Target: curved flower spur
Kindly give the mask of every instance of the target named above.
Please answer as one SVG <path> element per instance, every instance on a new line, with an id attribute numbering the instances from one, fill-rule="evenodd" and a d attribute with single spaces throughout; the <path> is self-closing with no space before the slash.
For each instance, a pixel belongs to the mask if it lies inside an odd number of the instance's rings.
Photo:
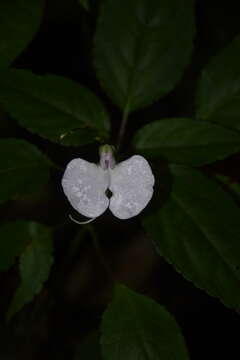
<path id="1" fill-rule="evenodd" d="M 153 193 L 153 187 L 155 180 L 151 169 L 146 159 L 139 155 L 135 155 L 126 160 L 116 164 L 113 152 L 113 147 L 109 145 L 104 145 L 100 147 L 100 164 L 91 163 L 80 158 L 73 159 L 67 166 L 62 179 L 62 184 L 64 192 L 69 201 L 75 210 L 87 217 L 91 219 L 84 222 L 78 222 L 71 217 L 73 221 L 82 224 L 90 222 L 102 214 L 108 207 L 115 216 L 120 219 L 128 219 L 137 215 L 145 208 L 152 197 Z M 106 194 L 107 189 L 111 190 L 112 195 L 109 199 Z"/>

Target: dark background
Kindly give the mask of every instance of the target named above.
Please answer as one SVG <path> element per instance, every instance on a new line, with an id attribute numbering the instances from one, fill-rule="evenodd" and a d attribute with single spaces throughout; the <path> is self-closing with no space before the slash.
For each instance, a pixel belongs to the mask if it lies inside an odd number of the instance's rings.
<path id="1" fill-rule="evenodd" d="M 6 309 L 19 281 L 17 265 L 8 272 L 0 274 L 1 295 L 0 300 L 0 360 L 17 359 L 98 359 L 82 355 L 79 345 L 86 336 L 98 328 L 102 312 L 110 299 L 113 280 L 106 270 L 102 258 L 102 254 L 115 279 L 157 300 L 173 313 L 182 329 L 192 359 L 240 358 L 239 342 L 240 322 L 239 315 L 187 281 L 162 259 L 156 254 L 151 242 L 144 234 L 139 218 L 126 221 L 120 221 L 107 212 L 97 220 L 94 226 L 103 251 L 100 257 L 88 233 L 79 238 L 78 232 L 80 228 L 68 220 L 68 215 L 71 209 L 62 192 L 60 184 L 62 173 L 54 169 L 51 182 L 41 193 L 8 202 L 0 207 L 1 223 L 19 218 L 37 221 L 55 227 L 55 262 L 49 279 L 42 292 L 7 324 L 4 319 Z M 70 78 L 90 88 L 102 99 L 111 114 L 113 127 L 112 144 L 115 141 L 120 122 L 121 114 L 111 103 L 100 88 L 92 64 L 93 38 L 98 10 L 98 1 L 93 1 L 93 10 L 89 13 L 82 9 L 76 0 L 56 1 L 47 1 L 44 19 L 40 31 L 31 44 L 17 60 L 13 67 L 30 69 L 37 74 L 53 73 Z M 197 1 L 196 13 L 197 21 L 197 33 L 192 61 L 187 69 L 181 82 L 173 92 L 148 108 L 135 113 L 130 118 L 124 146 L 124 154 L 132 153 L 128 141 L 135 130 L 145 123 L 166 116 L 185 116 L 193 114 L 196 81 L 204 65 L 236 35 L 240 33 L 240 18 L 237 1 L 223 1 Z M 27 132 L 12 119 L 0 111 L 0 125 L 1 137 L 22 137 L 36 144 L 63 168 L 73 157 L 80 156 L 90 161 L 98 161 L 97 145 L 76 148 L 62 147 L 44 140 Z M 239 154 L 202 170 L 227 174 L 236 182 L 240 177 Z"/>

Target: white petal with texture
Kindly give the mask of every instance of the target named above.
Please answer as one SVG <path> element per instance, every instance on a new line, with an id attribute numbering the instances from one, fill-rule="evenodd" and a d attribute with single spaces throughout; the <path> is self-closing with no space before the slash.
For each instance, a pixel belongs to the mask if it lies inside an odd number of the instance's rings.
<path id="1" fill-rule="evenodd" d="M 147 160 L 141 156 L 136 155 L 131 157 L 131 158 L 116 165 L 113 170 L 110 170 L 110 189 L 113 194 L 111 198 L 109 207 L 113 214 L 120 219 L 127 219 L 137 215 L 144 209 L 152 197 L 153 193 L 154 177 Z"/>
<path id="2" fill-rule="evenodd" d="M 105 194 L 105 192 L 109 184 L 109 177 L 108 172 L 104 171 L 101 167 L 93 163 L 78 158 L 72 160 L 67 166 L 62 179 L 62 184 L 64 192 L 74 209 L 86 217 L 93 218 L 100 216 L 109 206 L 109 200 Z"/>

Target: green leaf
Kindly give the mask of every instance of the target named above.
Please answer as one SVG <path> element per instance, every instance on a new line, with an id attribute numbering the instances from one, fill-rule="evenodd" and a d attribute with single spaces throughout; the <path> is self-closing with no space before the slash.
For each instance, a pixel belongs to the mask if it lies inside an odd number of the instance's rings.
<path id="1" fill-rule="evenodd" d="M 160 210 L 153 215 L 144 218 L 144 225 L 147 232 L 152 237 L 159 253 L 167 259 L 180 272 L 197 286 L 206 290 L 209 294 L 218 298 L 226 305 L 240 310 L 240 230 L 239 226 L 240 210 L 231 197 L 218 185 L 195 170 L 175 165 L 171 167 L 173 178 L 171 197 Z"/>
<path id="2" fill-rule="evenodd" d="M 20 258 L 20 265 L 21 283 L 14 296 L 8 310 L 7 317 L 9 319 L 25 305 L 31 301 L 35 295 L 39 293 L 48 277 L 53 261 L 52 253 L 53 247 L 51 232 L 49 229 L 42 225 L 35 223 L 29 223 L 29 232 L 31 237 L 31 241 L 23 253 Z"/>
<path id="3" fill-rule="evenodd" d="M 234 180 L 229 177 L 224 175 L 216 174 L 215 177 L 219 183 L 221 183 L 229 192 L 233 194 L 233 195 L 236 199 L 240 200 L 240 185 L 238 181 Z"/>
<path id="4" fill-rule="evenodd" d="M 86 11 L 90 11 L 90 7 L 89 0 L 78 0 L 81 5 Z"/>
<path id="5" fill-rule="evenodd" d="M 202 119 L 207 119 L 214 122 L 220 123 L 226 126 L 240 130 L 240 69 L 239 65 L 240 61 L 240 36 L 238 36 L 216 56 L 212 58 L 211 62 L 207 65 L 203 71 L 198 85 L 197 100 L 197 116 Z"/>
<path id="6" fill-rule="evenodd" d="M 151 103 L 171 91 L 180 79 L 189 60 L 192 49 L 194 30 L 193 2 L 189 0 L 124 0 L 120 1 L 112 0 L 106 0 L 97 27 L 95 43 L 95 64 L 98 77 L 104 89 L 116 104 L 128 113 Z"/>
<path id="7" fill-rule="evenodd" d="M 0 271 L 5 271 L 11 267 L 15 262 L 16 258 L 24 249 L 31 239 L 29 229 L 29 223 L 24 221 L 18 221 L 5 224 L 0 227 Z"/>
<path id="8" fill-rule="evenodd" d="M 53 75 L 40 76 L 24 70 L 10 70 L 0 77 L 0 102 L 5 108 L 22 126 L 35 133 L 45 138 L 59 143 L 65 145 L 83 145 L 94 141 L 97 136 L 106 136 L 109 129 L 109 121 L 108 116 L 102 104 L 96 96 L 91 91 L 68 79 Z"/>
<path id="9" fill-rule="evenodd" d="M 0 197 L 0 203 L 6 201 L 19 195 L 25 195 L 37 191 L 48 182 L 49 176 L 49 167 L 51 164 L 49 160 L 34 146 L 24 140 L 16 139 L 2 139 L 0 142 L 0 172 L 1 176 Z"/>
<path id="10" fill-rule="evenodd" d="M 103 315 L 101 341 L 103 358 L 107 360 L 131 360 L 136 359 L 140 360 L 161 359 L 184 360 L 188 359 L 188 355 L 180 329 L 173 318 L 165 309 L 150 298 L 138 294 L 122 285 L 117 285 L 113 300 Z"/>
<path id="11" fill-rule="evenodd" d="M 134 139 L 134 143 L 137 150 L 151 157 L 157 157 L 161 155 L 165 156 L 170 162 L 196 166 L 222 159 L 235 152 L 238 152 L 240 148 L 240 134 L 231 130 L 225 128 L 208 122 L 195 120 L 187 118 L 170 118 L 150 123 L 138 131 Z"/>
<path id="12" fill-rule="evenodd" d="M 41 22 L 43 11 L 44 0 L 2 0 L 0 3 L 0 69 L 8 67 L 17 57 L 31 41 L 38 30 Z"/>

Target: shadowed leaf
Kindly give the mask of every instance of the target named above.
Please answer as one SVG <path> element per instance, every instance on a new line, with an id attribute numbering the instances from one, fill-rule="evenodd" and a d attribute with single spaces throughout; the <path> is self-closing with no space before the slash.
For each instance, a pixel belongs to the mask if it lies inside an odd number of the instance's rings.
<path id="1" fill-rule="evenodd" d="M 190 57 L 194 33 L 193 1 L 189 0 L 106 0 L 98 21 L 95 43 L 95 64 L 98 77 L 105 91 L 120 108 L 130 112 L 148 105 L 172 90 L 181 77 Z"/>
<path id="2" fill-rule="evenodd" d="M 107 360 L 113 359 L 118 360 L 130 360 L 135 359 L 142 360 L 163 359 L 184 360 L 188 360 L 188 355 L 180 329 L 172 316 L 160 305 L 151 299 L 142 295 L 138 294 L 122 285 L 117 285 L 113 299 L 104 314 L 101 329 L 102 334 L 101 341 L 103 358 Z"/>
<path id="3" fill-rule="evenodd" d="M 192 281 L 197 286 L 205 290 L 211 295 L 217 297 L 226 305 L 240 310 L 240 230 L 239 225 L 240 211 L 230 195 L 225 192 L 221 187 L 195 170 L 177 166 L 171 166 L 173 177 L 172 191 L 170 198 L 160 210 L 153 215 L 146 217 L 143 222 L 145 229 L 153 240 L 159 253 L 175 266 L 187 279 Z"/>
<path id="4" fill-rule="evenodd" d="M 7 111 L 24 127 L 30 131 L 50 140 L 65 145 L 82 145 L 93 142 L 97 136 L 107 137 L 109 126 L 109 119 L 104 107 L 100 101 L 92 92 L 69 79 L 53 75 L 40 76 L 24 70 L 10 70 L 0 77 L 0 102 Z"/>
<path id="5" fill-rule="evenodd" d="M 9 319 L 25 305 L 31 301 L 35 295 L 41 291 L 44 283 L 48 278 L 51 266 L 53 262 L 52 251 L 52 240 L 51 231 L 44 226 L 36 223 L 29 223 L 29 233 L 31 237 L 31 241 L 25 249 L 20 258 L 20 268 L 21 282 L 8 309 L 7 318 Z"/>
<path id="6" fill-rule="evenodd" d="M 134 141 L 136 149 L 142 153 L 150 157 L 157 157 L 161 155 L 166 157 L 170 162 L 196 166 L 220 160 L 231 154 L 239 151 L 240 147 L 240 134 L 220 126 L 204 121 L 198 121 L 188 118 L 167 118 L 147 124 L 137 132 Z"/>
<path id="7" fill-rule="evenodd" d="M 0 3 L 0 69 L 8 67 L 25 48 L 31 41 L 38 30 L 42 17 L 44 4 L 44 0 L 2 0 Z"/>
<path id="8" fill-rule="evenodd" d="M 0 142 L 0 172 L 1 176 L 0 197 L 0 203 L 21 195 L 32 193 L 42 188 L 48 182 L 49 176 L 49 168 L 51 165 L 50 160 L 33 145 L 24 140 L 16 139 L 2 139 Z"/>

